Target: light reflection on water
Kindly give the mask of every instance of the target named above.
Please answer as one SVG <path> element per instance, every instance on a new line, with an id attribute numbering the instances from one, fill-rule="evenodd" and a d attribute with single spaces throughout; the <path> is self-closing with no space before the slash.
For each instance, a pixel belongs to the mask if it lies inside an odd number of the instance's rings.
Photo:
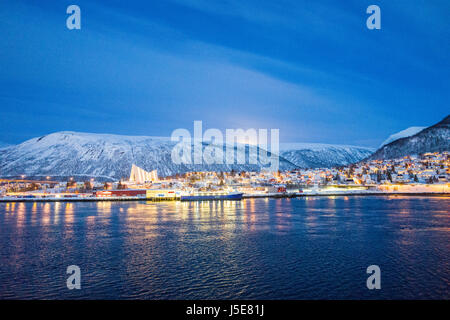
<path id="1" fill-rule="evenodd" d="M 82 298 L 223 299 L 238 298 L 245 299 L 394 298 L 449 298 L 450 272 L 450 237 L 449 198 L 400 197 L 307 197 L 299 199 L 249 199 L 240 201 L 186 202 L 122 202 L 0 203 L 0 298 Z M 365 286 L 366 275 L 365 270 L 371 263 L 380 265 L 382 272 L 382 290 L 376 292 L 367 290 Z M 72 264 L 79 265 L 82 271 L 82 291 L 70 291 L 65 288 L 66 267 Z"/>

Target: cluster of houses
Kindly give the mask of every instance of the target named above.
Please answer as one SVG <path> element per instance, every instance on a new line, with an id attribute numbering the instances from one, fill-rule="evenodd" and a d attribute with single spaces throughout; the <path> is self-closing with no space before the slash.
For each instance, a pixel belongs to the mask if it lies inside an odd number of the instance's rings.
<path id="1" fill-rule="evenodd" d="M 432 191 L 447 192 L 450 179 L 450 152 L 441 153 L 428 153 L 418 156 L 411 156 L 390 160 L 376 160 L 334 168 L 298 169 L 290 171 L 276 172 L 191 172 L 184 174 L 167 177 L 159 181 L 155 186 L 161 188 L 173 188 L 180 189 L 193 188 L 201 190 L 213 190 L 229 188 L 237 189 L 245 193 L 272 192 L 281 192 L 293 190 L 313 188 L 320 189 L 330 189 L 334 187 L 353 189 L 358 188 L 387 191 L 407 190 L 414 186 L 417 192 L 425 192 Z M 444 186 L 441 190 L 438 186 Z"/>
<path id="2" fill-rule="evenodd" d="M 408 156 L 403 158 L 390 160 L 376 160 L 354 164 L 348 166 L 328 169 L 300 169 L 289 171 L 277 172 L 192 172 L 182 175 L 178 175 L 161 180 L 162 184 L 170 183 L 182 186 L 188 185 L 205 188 L 212 186 L 233 185 L 265 186 L 270 185 L 317 185 L 321 186 L 332 185 L 373 185 L 396 184 L 431 184 L 448 183 L 450 179 L 450 152 L 441 153 L 428 153 L 418 156 Z"/>
<path id="3" fill-rule="evenodd" d="M 92 190 L 141 189 L 169 189 L 184 190 L 195 189 L 200 191 L 219 190 L 238 190 L 248 194 L 257 193 L 270 193 L 312 189 L 349 188 L 361 188 L 386 191 L 406 190 L 412 187 L 419 192 L 427 192 L 432 189 L 439 192 L 447 192 L 449 188 L 450 176 L 450 152 L 428 153 L 417 156 L 409 156 L 398 159 L 388 160 L 375 160 L 334 168 L 298 169 L 290 171 L 266 172 L 190 172 L 162 178 L 156 178 L 151 181 L 142 182 L 135 179 L 113 183 L 96 182 L 92 179 L 86 182 L 78 182 L 72 181 L 44 187 L 50 192 L 72 192 Z M 0 187 L 0 192 L 6 192 L 7 185 L 3 183 Z M 417 189 L 419 185 L 423 189 Z M 428 188 L 423 190 L 424 185 Z M 441 191 L 440 186 L 444 186 Z M 157 173 L 152 172 L 153 176 Z M 136 172 L 140 171 L 134 168 Z"/>
<path id="4" fill-rule="evenodd" d="M 447 151 L 440 153 L 428 153 L 418 156 L 409 156 L 398 159 L 388 160 L 374 160 L 337 168 L 327 169 L 298 170 L 294 172 L 288 172 L 281 176 L 283 181 L 307 184 L 311 184 L 326 185 L 330 184 L 345 185 L 373 185 L 396 184 L 427 184 L 448 183 L 450 180 L 450 155 Z"/>

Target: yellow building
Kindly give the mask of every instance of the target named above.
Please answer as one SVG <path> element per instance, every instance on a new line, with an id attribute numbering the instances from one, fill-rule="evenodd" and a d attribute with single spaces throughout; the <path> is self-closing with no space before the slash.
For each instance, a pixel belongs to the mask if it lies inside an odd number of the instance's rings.
<path id="1" fill-rule="evenodd" d="M 162 200 L 179 200 L 181 196 L 179 191 L 171 190 L 166 190 L 148 189 L 150 190 L 146 190 L 146 198 L 149 200 L 159 201 Z"/>

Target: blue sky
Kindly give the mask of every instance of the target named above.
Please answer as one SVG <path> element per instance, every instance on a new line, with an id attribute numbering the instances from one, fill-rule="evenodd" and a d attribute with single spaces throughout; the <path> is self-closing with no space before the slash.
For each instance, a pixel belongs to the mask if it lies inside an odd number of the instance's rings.
<path id="1" fill-rule="evenodd" d="M 349 1 L 175 0 L 153 1 L 7 1 L 0 1 L 0 142 L 17 143 L 36 136 L 62 130 L 119 134 L 169 136 L 174 129 L 187 127 L 192 133 L 194 120 L 202 120 L 205 128 L 279 128 L 281 142 L 314 142 L 348 144 L 376 147 L 390 134 L 412 126 L 426 126 L 436 123 L 449 113 L 450 83 L 450 64 L 448 58 L 450 43 L 449 1 Z M 66 27 L 66 7 L 75 3 L 81 7 L 82 29 L 70 31 Z M 366 25 L 366 7 L 375 3 L 381 7 L 381 30 L 367 30 Z"/>

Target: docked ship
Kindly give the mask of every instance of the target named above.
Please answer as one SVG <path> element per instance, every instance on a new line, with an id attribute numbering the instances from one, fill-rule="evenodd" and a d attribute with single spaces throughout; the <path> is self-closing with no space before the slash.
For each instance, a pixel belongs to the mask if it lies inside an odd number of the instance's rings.
<path id="1" fill-rule="evenodd" d="M 243 195 L 243 193 L 237 192 L 193 192 L 189 193 L 183 194 L 182 193 L 180 201 L 198 201 L 219 200 L 241 200 Z"/>

